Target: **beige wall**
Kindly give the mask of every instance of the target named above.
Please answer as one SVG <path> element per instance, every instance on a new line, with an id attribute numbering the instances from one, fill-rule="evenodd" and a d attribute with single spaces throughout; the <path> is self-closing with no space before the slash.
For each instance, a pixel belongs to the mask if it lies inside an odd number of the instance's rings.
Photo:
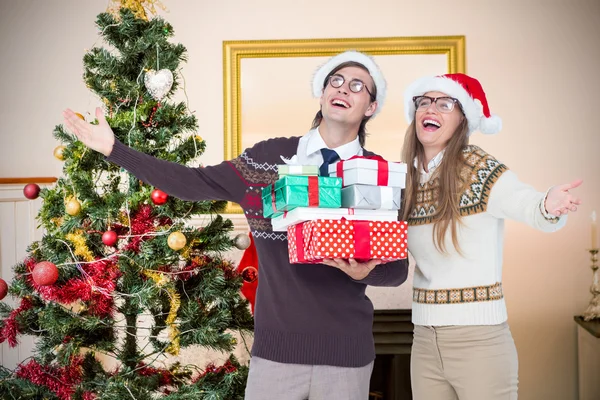
<path id="1" fill-rule="evenodd" d="M 586 200 L 579 213 L 572 215 L 566 228 L 551 236 L 509 221 L 506 228 L 504 285 L 509 309 L 509 320 L 518 348 L 520 360 L 520 398 L 526 400 L 554 399 L 567 400 L 576 397 L 576 333 L 572 316 L 583 311 L 589 299 L 588 287 L 591 281 L 587 249 L 589 245 L 589 216 L 593 208 L 600 210 L 599 158 L 600 142 L 595 95 L 600 94 L 600 3 L 596 0 L 509 0 L 505 1 L 473 0 L 406 2 L 398 0 L 350 0 L 345 2 L 256 0 L 188 1 L 165 1 L 169 11 L 165 16 L 174 26 L 178 40 L 188 47 L 190 60 L 184 70 L 190 106 L 200 120 L 200 132 L 210 148 L 202 162 L 212 164 L 222 160 L 222 40 L 441 35 L 465 35 L 467 39 L 467 71 L 481 80 L 488 94 L 492 110 L 504 119 L 504 131 L 496 137 L 475 136 L 472 140 L 494 154 L 519 174 L 521 179 L 544 191 L 550 185 L 582 177 L 586 183 L 577 192 Z M 106 0 L 64 0 L 58 1 L 0 0 L 0 177 L 21 176 L 59 176 L 61 165 L 51 156 L 56 143 L 50 134 L 53 126 L 61 122 L 60 111 L 67 106 L 90 113 L 97 102 L 82 83 L 81 57 L 96 42 L 95 17 L 106 6 Z M 311 96 L 308 89 L 293 96 Z M 382 112 L 402 112 L 388 109 Z"/>

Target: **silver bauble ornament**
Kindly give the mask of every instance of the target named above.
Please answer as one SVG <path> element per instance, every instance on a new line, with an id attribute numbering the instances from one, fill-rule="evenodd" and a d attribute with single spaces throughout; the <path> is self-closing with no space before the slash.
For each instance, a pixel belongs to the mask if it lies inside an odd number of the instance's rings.
<path id="1" fill-rule="evenodd" d="M 247 249 L 250 245 L 250 239 L 248 235 L 249 234 L 238 234 L 234 239 L 233 241 L 236 248 L 243 250 Z"/>
<path id="2" fill-rule="evenodd" d="M 173 82 L 173 76 L 172 72 L 168 69 L 162 69 L 158 71 L 152 70 L 147 71 L 144 77 L 144 82 L 145 86 L 153 98 L 158 101 L 162 100 L 171 89 Z"/>

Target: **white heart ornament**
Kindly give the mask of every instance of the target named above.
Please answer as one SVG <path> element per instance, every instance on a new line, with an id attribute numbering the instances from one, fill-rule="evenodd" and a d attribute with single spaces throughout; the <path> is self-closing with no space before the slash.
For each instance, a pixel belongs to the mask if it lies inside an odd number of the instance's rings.
<path id="1" fill-rule="evenodd" d="M 170 69 L 162 69 L 158 71 L 152 70 L 147 71 L 144 77 L 144 82 L 145 86 L 153 98 L 158 101 L 162 100 L 165 96 L 170 90 L 172 86 L 173 82 L 173 75 Z"/>

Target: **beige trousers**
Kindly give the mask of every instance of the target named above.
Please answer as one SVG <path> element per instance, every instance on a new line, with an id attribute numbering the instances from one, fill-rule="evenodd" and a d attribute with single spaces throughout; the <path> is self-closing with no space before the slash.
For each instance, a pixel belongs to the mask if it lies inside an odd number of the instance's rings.
<path id="1" fill-rule="evenodd" d="M 518 364 L 516 348 L 507 322 L 498 325 L 484 326 L 450 326 L 436 327 L 415 325 L 411 359 L 411 381 L 414 400 L 517 400 Z"/>

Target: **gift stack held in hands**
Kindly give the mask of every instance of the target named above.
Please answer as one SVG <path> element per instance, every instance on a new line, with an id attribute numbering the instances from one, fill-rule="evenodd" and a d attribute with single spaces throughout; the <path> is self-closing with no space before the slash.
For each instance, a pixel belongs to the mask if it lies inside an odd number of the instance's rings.
<path id="1" fill-rule="evenodd" d="M 340 161 L 329 166 L 329 176 L 318 176 L 319 171 L 316 166 L 279 165 L 279 179 L 273 184 L 263 188 L 262 193 L 264 216 L 272 219 L 273 231 L 287 231 L 290 263 L 320 263 L 325 259 L 338 258 L 362 261 L 377 259 L 390 261 L 407 258 L 407 223 L 397 219 L 401 201 L 401 191 L 405 184 L 406 164 L 389 162 L 379 157 L 365 157 L 357 156 L 348 160 Z"/>

